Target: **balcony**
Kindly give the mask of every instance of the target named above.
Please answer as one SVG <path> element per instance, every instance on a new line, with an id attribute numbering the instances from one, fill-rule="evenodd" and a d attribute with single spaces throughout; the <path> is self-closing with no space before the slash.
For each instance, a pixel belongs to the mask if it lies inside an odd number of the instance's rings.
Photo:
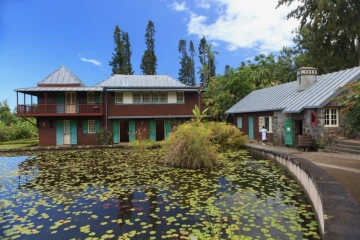
<path id="1" fill-rule="evenodd" d="M 49 116 L 99 116 L 103 115 L 103 109 L 101 104 L 29 104 L 27 105 L 17 105 L 17 116 L 24 117 Z"/>

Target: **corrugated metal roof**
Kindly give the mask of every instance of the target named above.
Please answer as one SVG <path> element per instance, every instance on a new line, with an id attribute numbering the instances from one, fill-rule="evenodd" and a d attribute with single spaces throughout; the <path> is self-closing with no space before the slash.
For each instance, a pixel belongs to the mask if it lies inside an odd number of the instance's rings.
<path id="1" fill-rule="evenodd" d="M 40 82 L 37 84 L 81 84 L 82 87 L 85 87 L 86 85 L 68 69 L 63 65 L 64 66 L 62 66 Z"/>
<path id="2" fill-rule="evenodd" d="M 117 87 L 121 88 L 138 87 L 170 87 L 168 88 L 175 87 L 185 87 L 183 88 L 190 87 L 190 86 L 184 84 L 174 79 L 167 75 L 124 75 L 116 74 L 105 80 L 97 84 L 96 85 L 96 86 L 107 87 Z"/>
<path id="3" fill-rule="evenodd" d="M 326 105 L 329 101 L 331 99 L 340 93 L 339 87 L 345 85 L 345 84 L 354 82 L 360 78 L 360 67 L 354 68 L 318 76 L 316 82 L 303 91 L 297 91 L 297 81 L 292 82 L 272 87 L 254 91 L 241 100 L 225 112 L 228 113 L 233 113 L 256 112 L 269 111 L 282 110 L 286 113 L 297 113 L 306 108 L 320 108 Z"/>
<path id="4" fill-rule="evenodd" d="M 103 88 L 101 87 L 33 87 L 31 88 L 21 88 L 15 89 L 15 91 L 20 92 L 33 92 L 50 91 L 89 91 L 103 91 Z"/>

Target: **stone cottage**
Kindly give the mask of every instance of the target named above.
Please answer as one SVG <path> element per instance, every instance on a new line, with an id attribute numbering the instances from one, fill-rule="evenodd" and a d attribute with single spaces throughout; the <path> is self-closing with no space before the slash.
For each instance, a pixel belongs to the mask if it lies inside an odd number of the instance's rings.
<path id="1" fill-rule="evenodd" d="M 231 114 L 234 120 L 234 124 L 252 139 L 257 140 L 261 140 L 261 129 L 264 125 L 268 131 L 268 141 L 276 145 L 284 145 L 295 146 L 298 142 L 298 135 L 311 135 L 312 139 L 319 142 L 326 143 L 332 139 L 342 135 L 344 130 L 341 126 L 342 119 L 340 115 L 340 106 L 332 100 L 342 92 L 341 87 L 348 83 L 352 83 L 360 79 L 360 67 L 340 71 L 319 76 L 317 74 L 317 68 L 304 67 L 297 70 L 297 80 L 276 86 L 253 91 L 225 112 Z"/>

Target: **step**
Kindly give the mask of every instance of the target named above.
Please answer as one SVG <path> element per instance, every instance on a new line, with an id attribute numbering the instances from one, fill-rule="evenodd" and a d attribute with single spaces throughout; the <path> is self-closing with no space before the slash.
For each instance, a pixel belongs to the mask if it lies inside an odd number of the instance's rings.
<path id="1" fill-rule="evenodd" d="M 360 149 L 360 141 L 349 141 L 341 140 L 337 140 L 332 143 L 333 144 L 339 144 L 353 146 L 358 146 Z"/>
<path id="2" fill-rule="evenodd" d="M 344 148 L 352 150 L 360 150 L 360 144 L 359 146 L 353 145 L 349 145 L 337 143 L 329 145 L 331 147 Z"/>
<path id="3" fill-rule="evenodd" d="M 328 147 L 325 149 L 336 152 L 349 153 L 353 154 L 360 155 L 360 150 L 356 150 L 344 148 L 336 147 Z"/>

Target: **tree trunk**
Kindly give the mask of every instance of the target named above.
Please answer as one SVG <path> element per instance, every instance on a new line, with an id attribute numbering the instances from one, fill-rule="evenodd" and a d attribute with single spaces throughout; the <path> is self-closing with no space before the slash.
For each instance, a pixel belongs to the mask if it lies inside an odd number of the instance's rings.
<path id="1" fill-rule="evenodd" d="M 360 66 L 360 36 L 358 36 L 357 41 L 357 55 L 358 61 L 357 66 Z"/>

